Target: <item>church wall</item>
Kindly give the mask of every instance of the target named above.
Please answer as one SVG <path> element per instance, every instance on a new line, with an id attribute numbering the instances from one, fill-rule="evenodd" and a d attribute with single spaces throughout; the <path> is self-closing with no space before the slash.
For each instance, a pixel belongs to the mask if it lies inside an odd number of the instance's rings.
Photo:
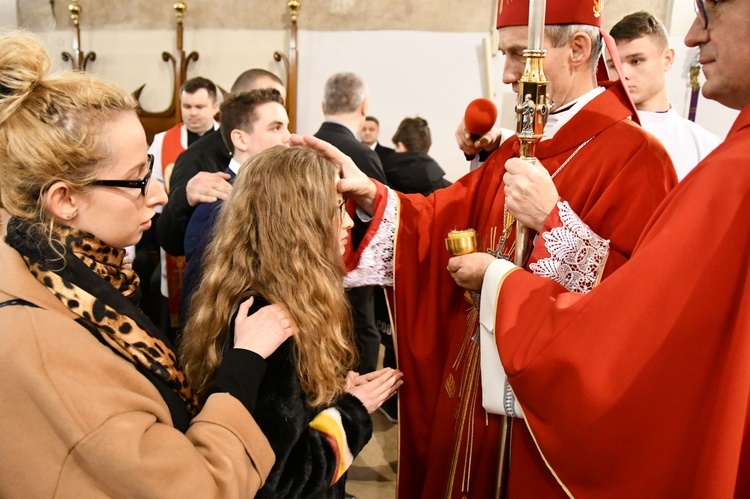
<path id="1" fill-rule="evenodd" d="M 512 127 L 513 94 L 502 83 L 502 54 L 492 54 L 489 38 L 493 6 L 490 0 L 461 1 L 460 13 L 450 0 L 420 1 L 302 0 L 299 22 L 298 131 L 313 134 L 322 120 L 321 101 L 325 79 L 336 71 L 355 71 L 370 84 L 370 111 L 381 120 L 381 143 L 392 146 L 390 139 L 402 117 L 420 115 L 429 121 L 433 136 L 432 154 L 453 181 L 465 173 L 469 167 L 456 147 L 453 134 L 468 101 L 480 96 L 491 97 L 500 105 L 503 125 Z M 175 40 L 173 3 L 142 0 L 116 3 L 111 0 L 79 0 L 83 8 L 81 49 L 96 52 L 98 58 L 87 67 L 90 72 L 113 80 L 131 91 L 146 83 L 140 102 L 147 111 L 161 111 L 169 105 L 172 89 L 171 67 L 160 58 L 163 51 L 175 52 Z M 273 51 L 288 52 L 289 26 L 286 0 L 223 0 L 219 1 L 189 0 L 185 23 L 184 50 L 200 52 L 200 59 L 189 66 L 188 77 L 203 75 L 228 90 L 237 75 L 249 67 L 262 67 L 286 79 L 285 67 L 273 59 Z M 695 15 L 689 2 L 678 2 L 672 15 L 671 0 L 656 2 L 641 0 L 605 1 L 605 29 L 627 13 L 644 8 L 667 18 L 678 60 L 668 77 L 670 93 L 675 108 L 685 116 L 688 95 L 687 73 L 683 70 L 690 55 L 681 40 Z M 56 24 L 49 9 L 49 0 L 18 0 L 18 23 L 28 26 L 45 40 L 57 68 L 70 67 L 59 58 L 63 50 L 72 51 L 73 30 L 67 14 L 67 2 L 55 2 Z M 702 98 L 698 108 L 698 122 L 723 137 L 737 113 Z"/>

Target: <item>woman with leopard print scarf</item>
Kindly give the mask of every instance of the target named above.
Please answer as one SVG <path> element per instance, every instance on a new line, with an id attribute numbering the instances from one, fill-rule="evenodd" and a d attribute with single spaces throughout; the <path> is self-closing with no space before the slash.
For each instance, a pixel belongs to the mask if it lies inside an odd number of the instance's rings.
<path id="1" fill-rule="evenodd" d="M 266 479 L 275 457 L 251 414 L 267 357 L 296 330 L 288 312 L 279 305 L 267 307 L 250 316 L 243 313 L 234 325 L 238 335 L 218 368 L 216 393 L 201 404 L 184 376 L 170 342 L 138 308 L 139 284 L 135 272 L 123 266 L 124 248 L 137 242 L 150 224 L 155 208 L 168 200 L 160 185 L 150 181 L 153 158 L 148 157 L 145 133 L 137 118 L 134 98 L 117 86 L 82 72 L 48 75 L 50 60 L 39 39 L 17 31 L 0 37 L 0 184 L 5 236 L 0 243 L 0 370 L 4 382 L 0 390 L 0 434 L 0 497 L 104 496 L 115 497 L 252 497 Z M 249 300 L 242 305 L 246 311 L 252 304 Z"/>

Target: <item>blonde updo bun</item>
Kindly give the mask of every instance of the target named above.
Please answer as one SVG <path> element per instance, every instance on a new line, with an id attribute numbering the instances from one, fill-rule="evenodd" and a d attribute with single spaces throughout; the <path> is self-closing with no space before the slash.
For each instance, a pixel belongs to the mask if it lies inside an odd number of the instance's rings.
<path id="1" fill-rule="evenodd" d="M 63 180 L 75 189 L 83 189 L 93 177 L 96 166 L 108 159 L 110 153 L 102 134 L 103 126 L 125 112 L 135 112 L 136 103 L 132 96 L 117 85 L 87 73 L 70 71 L 49 75 L 51 63 L 45 48 L 36 36 L 20 30 L 0 36 L 0 197 L 4 209 L 11 215 L 49 226 L 51 220 L 43 202 L 43 195 L 52 183 Z"/>
<path id="2" fill-rule="evenodd" d="M 15 36 L 2 36 L 2 49 L 0 53 L 0 124 L 4 123 L 16 110 L 32 92 L 50 68 L 50 59 L 43 45 L 34 37 L 28 33 L 20 32 Z"/>

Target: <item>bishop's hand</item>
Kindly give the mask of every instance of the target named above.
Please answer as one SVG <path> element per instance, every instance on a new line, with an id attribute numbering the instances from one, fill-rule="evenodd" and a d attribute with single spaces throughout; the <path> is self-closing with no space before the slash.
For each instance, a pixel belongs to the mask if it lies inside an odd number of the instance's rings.
<path id="1" fill-rule="evenodd" d="M 341 179 L 337 185 L 337 190 L 348 199 L 352 199 L 366 212 L 372 216 L 374 209 L 374 203 L 377 189 L 373 181 L 358 168 L 351 158 L 334 146 L 311 135 L 291 135 L 290 140 L 291 145 L 305 146 L 322 154 L 339 167 Z"/>
<path id="2" fill-rule="evenodd" d="M 506 172 L 503 177 L 506 200 L 506 207 L 513 216 L 524 225 L 538 232 L 543 228 L 545 221 L 554 208 L 559 199 L 559 195 L 551 177 L 545 167 L 535 159 L 533 162 L 517 158 L 511 158 L 505 162 Z"/>
<path id="3" fill-rule="evenodd" d="M 489 265 L 497 259 L 488 253 L 481 252 L 477 252 L 451 258 L 448 263 L 447 269 L 456 283 L 460 286 L 468 290 L 477 292 L 481 291 L 484 276 Z"/>

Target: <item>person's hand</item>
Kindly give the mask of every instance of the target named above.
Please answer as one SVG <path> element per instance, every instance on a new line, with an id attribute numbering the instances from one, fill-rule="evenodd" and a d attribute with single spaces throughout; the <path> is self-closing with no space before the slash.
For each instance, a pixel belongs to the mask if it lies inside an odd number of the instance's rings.
<path id="1" fill-rule="evenodd" d="M 495 259 L 492 255 L 482 252 L 478 252 L 454 257 L 449 260 L 447 268 L 455 282 L 460 286 L 468 290 L 478 292 L 481 290 L 485 273 L 488 267 Z"/>
<path id="2" fill-rule="evenodd" d="M 390 368 L 386 368 L 361 375 L 351 372 L 347 376 L 347 385 L 346 392 L 360 400 L 370 414 L 376 410 L 389 398 L 394 395 L 403 382 L 402 378 L 403 374 L 401 371 Z"/>
<path id="3" fill-rule="evenodd" d="M 511 214 L 524 225 L 538 232 L 543 228 L 545 221 L 554 208 L 559 199 L 557 190 L 546 168 L 535 159 L 533 163 L 520 158 L 511 158 L 505 162 L 506 172 L 502 178 L 505 185 L 506 206 Z"/>
<path id="4" fill-rule="evenodd" d="M 337 185 L 338 192 L 353 200 L 366 212 L 371 215 L 374 210 L 374 202 L 377 189 L 373 181 L 362 172 L 350 158 L 333 145 L 310 135 L 292 135 L 289 140 L 291 145 L 308 147 L 322 154 L 340 168 L 341 179 Z"/>
<path id="5" fill-rule="evenodd" d="M 360 376 L 359 373 L 352 371 L 347 372 L 346 381 L 345 391 L 347 391 L 351 388 L 355 386 L 355 383 L 359 376 Z"/>
<path id="6" fill-rule="evenodd" d="M 235 336 L 234 347 L 253 351 L 265 359 L 270 355 L 287 339 L 291 336 L 297 334 L 298 329 L 287 309 L 283 305 L 276 304 L 265 306 L 253 314 L 248 316 L 249 309 L 255 299 L 251 297 L 240 305 L 235 322 Z"/>
<path id="7" fill-rule="evenodd" d="M 464 121 L 461 120 L 455 133 L 455 137 L 459 148 L 466 154 L 470 156 L 477 155 L 481 150 L 492 151 L 497 148 L 502 140 L 502 129 L 499 124 L 494 125 L 492 129 L 484 135 L 477 139 L 473 139 L 470 132 L 466 128 Z"/>
<path id="8" fill-rule="evenodd" d="M 190 179 L 186 185 L 186 191 L 188 204 L 192 207 L 194 207 L 201 203 L 212 203 L 219 199 L 226 200 L 233 186 L 227 180 L 232 177 L 229 174 L 222 172 L 209 173 L 204 171 L 199 173 Z"/>

